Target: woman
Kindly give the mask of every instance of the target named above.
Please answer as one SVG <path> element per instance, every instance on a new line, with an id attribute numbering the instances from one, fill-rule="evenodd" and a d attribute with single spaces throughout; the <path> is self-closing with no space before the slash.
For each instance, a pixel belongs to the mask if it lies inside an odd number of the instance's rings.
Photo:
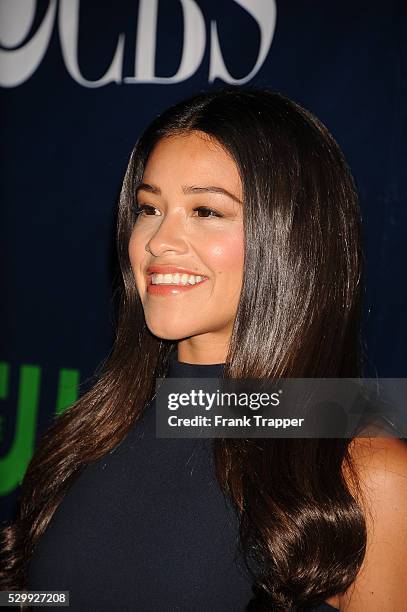
<path id="1" fill-rule="evenodd" d="M 402 579 L 407 571 L 407 529 L 403 517 L 407 493 L 407 451 L 398 439 L 263 439 L 169 440 L 155 438 L 153 395 L 157 376 L 222 376 L 234 378 L 305 377 L 359 377 L 361 372 L 358 344 L 362 262 L 358 203 L 353 181 L 340 149 L 325 127 L 310 112 L 273 91 L 231 87 L 193 97 L 167 110 L 149 126 L 134 147 L 120 197 L 117 233 L 119 256 L 123 280 L 117 335 L 113 351 L 93 388 L 57 419 L 45 436 L 24 478 L 20 517 L 4 533 L 3 589 L 70 590 L 71 609 L 193 610 L 257 610 L 326 609 L 387 611 L 405 608 L 407 599 Z"/>

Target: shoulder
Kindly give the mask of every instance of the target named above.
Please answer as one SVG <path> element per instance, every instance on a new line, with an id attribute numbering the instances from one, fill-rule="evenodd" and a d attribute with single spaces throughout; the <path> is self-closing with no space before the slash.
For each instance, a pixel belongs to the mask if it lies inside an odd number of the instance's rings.
<path id="1" fill-rule="evenodd" d="M 358 576 L 346 593 L 340 596 L 340 610 L 346 612 L 354 612 L 364 609 L 374 612 L 388 612 L 407 608 L 407 589 L 406 585 L 407 567 L 407 444 L 398 438 L 358 438 L 352 441 L 350 452 L 358 474 L 362 495 L 361 502 L 366 521 L 367 539 L 366 555 Z"/>

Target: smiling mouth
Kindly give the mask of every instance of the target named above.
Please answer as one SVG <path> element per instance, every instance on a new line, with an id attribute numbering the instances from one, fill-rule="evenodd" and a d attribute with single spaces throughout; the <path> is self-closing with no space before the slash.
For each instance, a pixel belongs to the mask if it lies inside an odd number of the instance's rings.
<path id="1" fill-rule="evenodd" d="M 168 295 L 177 295 L 184 293 L 202 285 L 209 280 L 208 277 L 188 275 L 187 274 L 183 275 L 176 274 L 175 277 L 180 276 L 185 278 L 153 278 L 156 277 L 162 277 L 166 275 L 157 275 L 153 274 L 147 276 L 147 292 L 152 295 L 159 295 L 163 296 Z M 171 277 L 173 275 L 167 275 Z"/>
<path id="2" fill-rule="evenodd" d="M 148 285 L 161 286 L 178 286 L 182 287 L 189 286 L 194 286 L 209 278 L 202 275 L 197 275 L 185 273 L 178 273 L 172 274 L 152 273 L 147 276 L 147 281 Z"/>

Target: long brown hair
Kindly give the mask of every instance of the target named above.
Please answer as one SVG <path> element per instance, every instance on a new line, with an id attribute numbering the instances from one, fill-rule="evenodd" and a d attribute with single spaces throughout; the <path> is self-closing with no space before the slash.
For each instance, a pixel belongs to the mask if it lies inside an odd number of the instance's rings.
<path id="1" fill-rule="evenodd" d="M 134 223 L 134 184 L 141 179 L 150 152 L 161 138 L 198 130 L 215 139 L 236 162 L 242 182 L 245 243 L 244 279 L 225 367 L 225 378 L 289 377 L 357 377 L 361 375 L 359 340 L 362 260 L 358 201 L 353 179 L 339 146 L 323 124 L 307 110 L 276 91 L 237 87 L 228 87 L 186 99 L 158 116 L 140 137 L 131 155 L 120 196 L 117 227 L 117 247 L 122 276 L 116 340 L 111 353 L 91 389 L 54 422 L 43 437 L 24 477 L 19 513 L 14 523 L 3 530 L 3 567 L 0 584 L 2 589 L 22 589 L 26 582 L 28 566 L 34 549 L 71 483 L 85 466 L 113 449 L 123 439 L 153 397 L 155 378 L 167 375 L 169 355 L 177 343 L 157 338 L 148 331 L 128 256 L 128 246 Z M 240 544 L 253 577 L 254 609 L 263 610 L 312 605 L 343 591 L 354 581 L 365 554 L 366 532 L 362 509 L 344 477 L 344 466 L 358 482 L 349 449 L 351 439 L 218 439 L 213 441 L 217 479 L 225 494 L 232 496 L 240 522 Z"/>

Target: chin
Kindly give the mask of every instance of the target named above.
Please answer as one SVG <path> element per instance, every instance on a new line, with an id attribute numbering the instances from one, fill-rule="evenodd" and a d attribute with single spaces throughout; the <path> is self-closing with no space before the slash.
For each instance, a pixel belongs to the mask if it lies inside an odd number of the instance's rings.
<path id="1" fill-rule="evenodd" d="M 168 322 L 164 325 L 160 325 L 146 320 L 146 324 L 150 332 L 154 335 L 160 339 L 165 340 L 178 341 L 198 334 L 195 330 L 189 329 L 184 325 L 178 327 Z"/>

